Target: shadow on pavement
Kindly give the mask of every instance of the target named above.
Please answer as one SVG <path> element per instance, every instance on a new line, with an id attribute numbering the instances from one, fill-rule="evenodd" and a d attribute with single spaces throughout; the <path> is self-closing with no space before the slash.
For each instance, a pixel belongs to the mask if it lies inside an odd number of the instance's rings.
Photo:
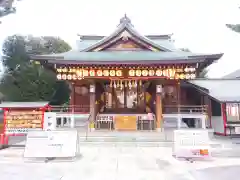
<path id="1" fill-rule="evenodd" d="M 233 166 L 228 166 L 214 167 L 198 170 L 189 173 L 197 180 L 213 180 L 215 179 L 220 180 L 237 179 L 238 175 L 240 171 L 240 165 L 231 165 Z"/>
<path id="2" fill-rule="evenodd" d="M 225 180 L 234 179 L 238 179 L 238 174 L 240 171 L 240 165 L 234 165 L 232 166 L 228 166 L 214 167 L 198 170 L 191 171 L 187 173 L 187 172 L 184 174 L 179 174 L 171 173 L 167 175 L 167 180 L 216 180 Z"/>

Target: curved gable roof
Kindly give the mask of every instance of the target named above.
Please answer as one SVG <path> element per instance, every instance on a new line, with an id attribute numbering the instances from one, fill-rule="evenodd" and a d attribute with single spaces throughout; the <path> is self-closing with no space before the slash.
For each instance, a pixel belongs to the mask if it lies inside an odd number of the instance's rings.
<path id="1" fill-rule="evenodd" d="M 171 52 L 171 49 L 164 47 L 156 43 L 149 38 L 145 36 L 144 36 L 137 32 L 131 23 L 131 20 L 125 15 L 122 19 L 121 17 L 120 23 L 118 26 L 118 28 L 109 36 L 104 37 L 100 40 L 94 44 L 90 46 L 85 49 L 81 50 L 86 52 L 91 51 L 98 48 L 100 46 L 108 42 L 117 37 L 117 36 L 125 31 L 129 32 L 131 35 L 136 37 L 143 42 L 147 44 L 148 44 L 154 48 L 155 48 L 160 51 L 164 51 Z"/>

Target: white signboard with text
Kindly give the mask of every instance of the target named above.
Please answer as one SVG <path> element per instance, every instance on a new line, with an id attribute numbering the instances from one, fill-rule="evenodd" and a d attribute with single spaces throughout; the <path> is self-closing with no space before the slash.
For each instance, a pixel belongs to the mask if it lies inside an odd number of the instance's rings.
<path id="1" fill-rule="evenodd" d="M 45 112 L 44 115 L 44 124 L 43 129 L 48 131 L 52 130 L 56 130 L 57 123 L 55 122 L 57 121 L 56 118 L 56 113 L 54 112 Z"/>
<path id="2" fill-rule="evenodd" d="M 176 157 L 187 158 L 209 158 L 210 156 L 210 148 L 209 139 L 208 130 L 200 129 L 186 129 L 182 130 L 174 130 L 174 147 L 173 152 Z"/>
<path id="3" fill-rule="evenodd" d="M 73 131 L 37 131 L 33 132 L 33 131 L 28 133 L 27 138 L 24 154 L 25 159 L 26 158 L 43 158 L 56 157 L 56 158 L 63 157 L 61 158 L 68 157 L 75 157 L 78 151 L 78 135 L 76 130 L 71 130 Z"/>

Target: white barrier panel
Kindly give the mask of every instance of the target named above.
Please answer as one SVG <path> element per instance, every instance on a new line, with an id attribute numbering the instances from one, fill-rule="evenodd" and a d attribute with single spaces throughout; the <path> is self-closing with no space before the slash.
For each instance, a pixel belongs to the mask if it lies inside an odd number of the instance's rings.
<path id="1" fill-rule="evenodd" d="M 56 121 L 57 117 L 55 112 L 45 112 L 44 115 L 44 124 L 43 129 L 46 130 L 56 130 Z"/>
<path id="2" fill-rule="evenodd" d="M 59 158 L 59 157 L 63 158 L 74 157 L 77 155 L 78 151 L 78 136 L 77 131 L 73 130 L 75 131 L 41 131 L 29 132 L 27 136 L 26 146 L 25 149 L 24 154 L 24 158 Z"/>
<path id="3" fill-rule="evenodd" d="M 209 158 L 211 154 L 210 153 L 210 145 L 208 131 L 203 129 L 186 129 L 182 130 L 174 130 L 174 147 L 173 151 L 174 155 L 178 158 Z"/>

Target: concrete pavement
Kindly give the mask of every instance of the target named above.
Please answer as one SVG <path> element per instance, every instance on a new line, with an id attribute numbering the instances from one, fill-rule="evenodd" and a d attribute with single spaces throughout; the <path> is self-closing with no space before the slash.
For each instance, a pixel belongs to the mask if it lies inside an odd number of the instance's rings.
<path id="1" fill-rule="evenodd" d="M 157 179 L 170 180 L 203 180 L 213 179 L 224 180 L 231 179 L 230 177 L 236 177 L 240 166 L 240 145 L 235 145 L 231 142 L 217 138 L 212 140 L 214 158 L 210 161 L 200 161 L 192 163 L 177 160 L 172 157 L 172 142 L 167 139 L 160 134 L 155 132 L 137 133 L 116 133 L 118 132 L 109 133 L 101 132 L 89 133 L 87 141 L 84 132 L 79 134 L 80 138 L 80 156 L 74 162 L 64 161 L 59 161 L 55 160 L 47 163 L 39 162 L 26 162 L 23 157 L 24 148 L 9 148 L 0 151 L 0 179 L 3 180 L 53 180 L 57 179 L 66 180 L 75 180 L 79 179 L 90 180 L 109 180 L 124 180 L 128 179 L 135 180 L 153 180 Z M 13 144 L 17 142 L 22 138 L 12 141 Z"/>
<path id="2" fill-rule="evenodd" d="M 129 146 L 123 143 L 112 143 L 107 145 L 103 143 L 97 145 L 85 143 L 82 143 L 80 149 L 81 155 L 75 162 L 63 161 L 54 161 L 46 163 L 40 162 L 26 162 L 22 157 L 24 149 L 22 148 L 13 148 L 5 149 L 0 151 L 0 168 L 1 180 L 53 180 L 75 180 L 79 179 L 90 180 L 111 180 L 124 180 L 128 179 L 135 180 L 153 180 L 157 179 L 172 180 L 197 180 L 201 179 L 208 180 L 207 178 L 222 180 L 226 176 L 220 175 L 220 172 L 224 172 L 226 169 L 231 173 L 235 172 L 240 166 L 240 159 L 236 158 L 215 158 L 211 161 L 202 161 L 191 163 L 177 160 L 172 157 L 172 147 L 158 147 L 152 146 L 149 142 L 147 147 L 142 143 L 138 143 L 133 146 Z M 223 167 L 233 167 L 231 171 L 230 168 L 221 168 Z"/>

